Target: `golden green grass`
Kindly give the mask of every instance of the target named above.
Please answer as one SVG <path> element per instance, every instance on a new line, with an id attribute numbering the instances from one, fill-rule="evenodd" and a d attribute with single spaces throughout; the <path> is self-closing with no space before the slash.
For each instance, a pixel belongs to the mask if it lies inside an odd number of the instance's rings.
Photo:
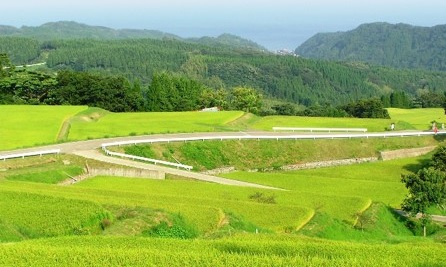
<path id="1" fill-rule="evenodd" d="M 66 237 L 36 240 L 0 245 L 0 265 L 9 266 L 118 266 L 226 266 L 324 266 L 441 266 L 446 256 L 446 251 L 442 244 L 423 243 L 391 244 L 376 243 L 368 244 L 340 241 L 333 241 L 295 236 L 277 237 L 270 235 L 250 235 L 244 234 L 220 240 L 183 240 L 122 237 Z"/>
<path id="2" fill-rule="evenodd" d="M 370 119 L 348 118 L 337 118 L 315 117 L 307 117 L 285 116 L 266 116 L 255 122 L 251 126 L 252 128 L 262 130 L 268 131 L 272 131 L 272 127 L 297 127 L 330 128 L 366 128 L 370 132 L 381 132 L 388 128 L 391 122 L 391 119 Z"/>
<path id="3" fill-rule="evenodd" d="M 56 143 L 56 139 L 63 122 L 79 112 L 88 108 L 84 106 L 38 106 L 16 105 L 0 105 L 0 133 L 1 139 L 0 146 L 0 150 L 5 150 L 23 147 L 29 147 L 44 144 Z"/>
<path id="4" fill-rule="evenodd" d="M 91 119 L 91 116 L 83 114 L 72 121 L 68 140 L 80 140 L 109 137 L 120 136 L 139 135 L 161 133 L 172 133 L 203 132 L 218 131 L 228 123 L 235 120 L 243 115 L 243 112 L 235 111 L 230 111 L 226 112 L 164 112 L 128 113 L 107 113 L 97 117 L 97 119 Z"/>
<path id="5" fill-rule="evenodd" d="M 432 121 L 437 121 L 439 129 L 441 124 L 442 123 L 446 123 L 446 118 L 445 114 L 444 109 L 440 108 L 411 109 L 405 109 L 389 108 L 388 110 L 389 114 L 398 127 L 398 125 L 407 125 L 414 129 L 421 130 L 426 130 L 431 129 Z"/>
<path id="6" fill-rule="evenodd" d="M 439 108 L 417 109 L 405 109 L 389 108 L 388 111 L 391 119 L 373 119 L 351 118 L 332 118 L 310 117 L 282 116 L 269 116 L 263 117 L 258 120 L 253 122 L 250 127 L 261 130 L 271 131 L 273 127 L 289 127 L 340 128 L 367 128 L 369 132 L 381 132 L 387 130 L 392 122 L 396 125 L 395 130 L 430 130 L 431 122 L 435 120 L 441 125 L 442 121 L 446 123 L 446 118 L 443 109 Z"/>

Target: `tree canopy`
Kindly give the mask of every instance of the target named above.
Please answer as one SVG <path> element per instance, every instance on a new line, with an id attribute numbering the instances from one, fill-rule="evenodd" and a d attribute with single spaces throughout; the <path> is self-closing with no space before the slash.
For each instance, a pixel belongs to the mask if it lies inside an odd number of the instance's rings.
<path id="1" fill-rule="evenodd" d="M 166 72 L 181 75 L 196 81 L 213 90 L 224 89 L 229 90 L 236 87 L 245 87 L 254 88 L 266 98 L 271 98 L 309 107 L 328 103 L 333 106 L 344 105 L 363 99 L 386 96 L 386 102 L 395 107 L 411 107 L 414 98 L 420 106 L 438 105 L 438 101 L 431 101 L 433 96 L 443 95 L 446 88 L 446 73 L 421 70 L 399 70 L 360 63 L 334 62 L 307 59 L 299 57 L 277 55 L 259 50 L 221 45 L 212 45 L 173 39 L 140 39 L 106 40 L 78 39 L 66 40 L 57 39 L 40 42 L 28 38 L 0 37 L 0 51 L 6 51 L 14 64 L 32 63 L 39 59 L 47 61 L 46 67 L 52 71 L 67 70 L 84 71 L 122 76 L 133 82 L 138 80 L 143 87 L 147 87 L 156 74 Z M 14 43 L 15 50 L 9 49 L 6 43 Z M 19 55 L 25 59 L 18 59 Z"/>
<path id="2" fill-rule="evenodd" d="M 446 70 L 446 57 L 443 52 L 446 48 L 444 36 L 446 29 L 446 25 L 440 25 L 432 27 L 418 27 L 405 24 L 373 23 L 363 24 L 353 30 L 345 32 L 329 33 L 319 33 L 309 39 L 297 48 L 295 52 L 303 57 L 333 60 L 354 61 L 366 62 L 377 65 L 383 65 L 398 68 L 425 69 L 444 71 Z"/>
<path id="3" fill-rule="evenodd" d="M 429 220 L 429 216 L 428 209 L 433 206 L 437 206 L 444 210 L 446 202 L 446 160 L 446 147 L 440 146 L 436 151 L 433 156 L 430 164 L 431 166 L 420 169 L 417 173 L 412 173 L 405 175 L 403 175 L 401 180 L 405 185 L 408 190 L 408 194 L 402 204 L 402 209 L 407 212 L 413 217 L 417 216 L 417 214 L 421 214 L 421 221 L 424 231 L 424 236 L 426 236 L 426 226 Z"/>

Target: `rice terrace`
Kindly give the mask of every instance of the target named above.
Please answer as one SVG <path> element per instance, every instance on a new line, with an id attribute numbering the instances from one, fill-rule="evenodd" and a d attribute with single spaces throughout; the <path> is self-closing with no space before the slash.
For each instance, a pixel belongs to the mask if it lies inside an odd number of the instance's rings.
<path id="1" fill-rule="evenodd" d="M 446 131 L 440 129 L 436 134 L 430 129 L 433 119 L 439 124 L 446 120 L 443 109 L 388 109 L 391 119 L 369 119 L 284 116 L 258 116 L 242 111 L 196 112 L 157 112 L 117 113 L 85 106 L 26 106 L 0 105 L 0 159 L 0 232 L 0 266 L 410 266 L 444 266 L 446 257 L 446 237 L 445 222 L 430 221 L 427 228 L 428 236 L 423 238 L 420 224 L 396 212 L 409 192 L 401 181 L 401 175 L 415 172 L 428 162 L 436 148 L 444 145 Z M 367 128 L 367 133 L 323 132 L 273 132 L 274 126 L 312 128 Z M 104 155 L 104 143 L 126 143 L 107 147 L 110 152 L 152 159 L 162 163 L 156 164 Z M 50 149 L 60 149 L 60 153 L 22 157 L 7 157 L 15 154 L 36 152 Z M 430 207 L 430 214 L 446 215 L 445 209 Z M 162 162 L 191 166 L 193 170 L 182 170 Z M 385 159 L 388 151 L 401 151 L 395 159 Z M 156 173 L 156 179 L 145 176 L 143 170 Z M 388 129 L 392 122 L 396 125 L 394 132 Z M 415 156 L 407 151 L 424 151 Z M 110 173 L 128 173 L 132 175 L 111 175 Z"/>

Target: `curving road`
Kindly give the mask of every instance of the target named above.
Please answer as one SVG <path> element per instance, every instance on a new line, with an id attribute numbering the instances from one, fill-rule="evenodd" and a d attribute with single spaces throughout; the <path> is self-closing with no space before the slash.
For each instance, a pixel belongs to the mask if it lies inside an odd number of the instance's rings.
<path id="1" fill-rule="evenodd" d="M 276 189 L 272 187 L 232 180 L 228 179 L 165 167 L 157 165 L 147 164 L 123 159 L 108 157 L 96 151 L 105 144 L 113 145 L 113 143 L 122 142 L 132 143 L 143 142 L 153 143 L 154 142 L 164 142 L 192 140 L 217 140 L 240 139 L 278 139 L 276 140 L 285 139 L 291 140 L 306 139 L 326 139 L 349 138 L 383 138 L 413 136 L 432 136 L 436 133 L 423 131 L 408 131 L 396 132 L 374 133 L 315 133 L 285 133 L 258 131 L 256 132 L 220 132 L 198 133 L 172 134 L 162 134 L 138 136 L 132 136 L 90 140 L 84 141 L 70 142 L 59 144 L 7 151 L 0 152 L 0 156 L 5 155 L 30 152 L 53 149 L 60 149 L 61 153 L 74 154 L 84 157 L 106 162 L 146 169 L 154 169 L 163 171 L 167 173 L 215 183 L 239 186 L 247 186 L 259 188 Z M 445 130 L 437 133 L 439 135 L 446 134 Z"/>

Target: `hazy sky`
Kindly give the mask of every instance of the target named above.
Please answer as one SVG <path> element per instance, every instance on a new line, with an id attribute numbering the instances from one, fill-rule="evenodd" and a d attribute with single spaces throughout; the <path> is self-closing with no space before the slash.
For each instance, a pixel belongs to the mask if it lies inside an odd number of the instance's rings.
<path id="1" fill-rule="evenodd" d="M 421 26 L 431 26 L 441 24 L 446 24 L 446 0 L 376 0 L 372 1 L 364 0 L 309 0 L 305 1 L 293 0 L 213 0 L 160 0 L 156 1 L 148 0 L 21 0 L 9 1 L 5 0 L 0 6 L 1 13 L 0 24 L 19 27 L 23 25 L 30 26 L 37 26 L 47 22 L 66 20 L 71 20 L 87 24 L 119 28 L 154 29 L 176 34 L 183 37 L 216 36 L 223 33 L 232 33 L 255 41 L 271 49 L 277 49 L 284 48 L 293 49 L 317 32 L 343 31 L 352 29 L 363 23 L 374 22 L 406 23 Z"/>

